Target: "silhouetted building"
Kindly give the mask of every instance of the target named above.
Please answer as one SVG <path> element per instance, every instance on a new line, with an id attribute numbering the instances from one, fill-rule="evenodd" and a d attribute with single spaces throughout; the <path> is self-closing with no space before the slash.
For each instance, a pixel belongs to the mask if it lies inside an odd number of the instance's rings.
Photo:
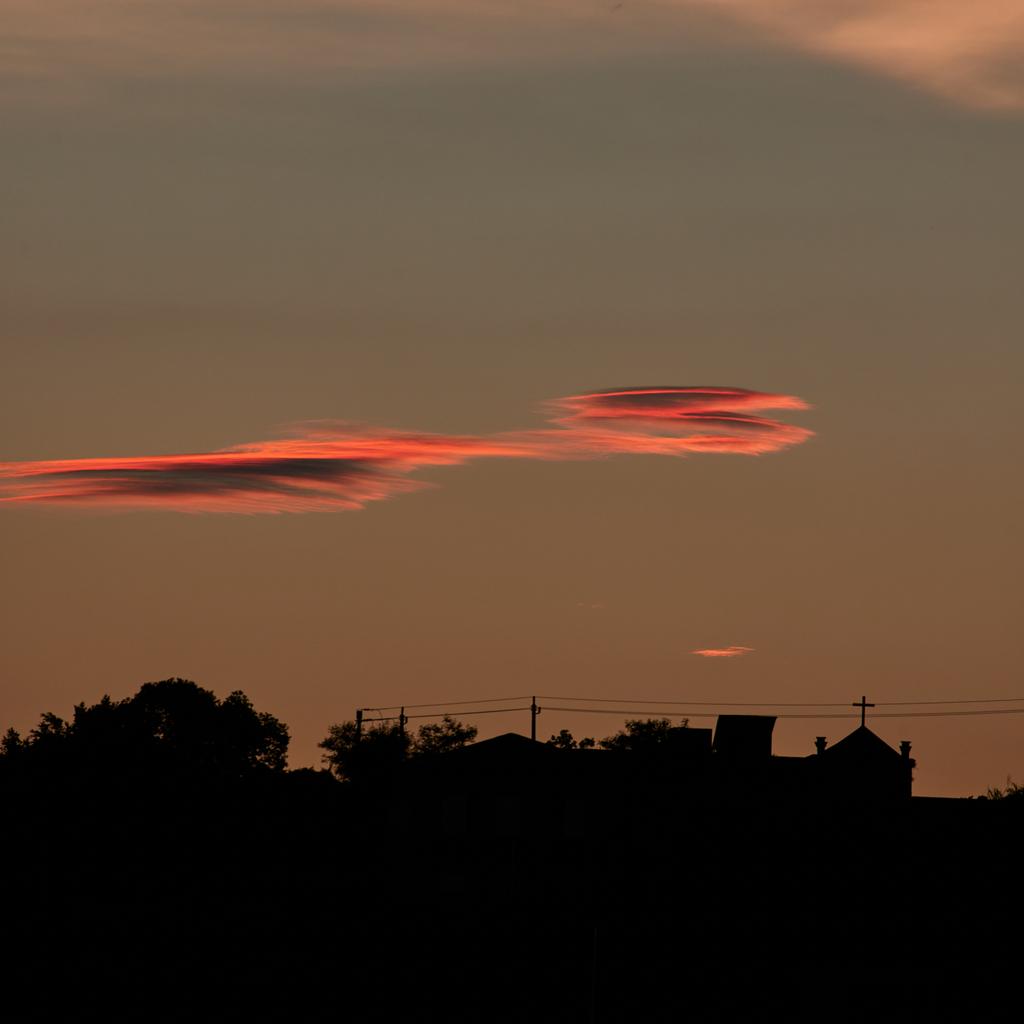
<path id="1" fill-rule="evenodd" d="M 773 716 L 725 715 L 719 717 L 713 735 L 710 729 L 673 728 L 661 742 L 645 750 L 561 749 L 511 732 L 447 753 L 405 763 L 396 775 L 386 804 L 389 823 L 395 830 L 449 837 L 503 838 L 548 836 L 566 839 L 603 835 L 678 833 L 688 814 L 728 809 L 786 806 L 796 810 L 845 804 L 890 805 L 910 800 L 913 764 L 906 742 L 898 752 L 863 725 L 831 747 L 819 736 L 815 753 L 800 758 L 772 754 Z"/>
<path id="2" fill-rule="evenodd" d="M 763 761 L 772 756 L 772 735 L 776 719 L 772 716 L 740 715 L 723 715 L 718 718 L 714 736 L 713 750 L 719 758 L 742 762 Z"/>
<path id="3" fill-rule="evenodd" d="M 910 741 L 902 741 L 898 752 L 866 727 L 862 725 L 830 748 L 822 737 L 816 739 L 817 751 L 813 756 L 818 768 L 820 793 L 827 799 L 840 801 L 893 802 L 909 800 L 911 796 L 914 761 L 910 756 Z"/>

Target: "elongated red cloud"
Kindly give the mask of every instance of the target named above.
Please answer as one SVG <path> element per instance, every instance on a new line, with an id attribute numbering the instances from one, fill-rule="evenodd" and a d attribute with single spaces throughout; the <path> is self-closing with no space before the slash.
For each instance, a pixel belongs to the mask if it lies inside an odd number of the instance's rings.
<path id="1" fill-rule="evenodd" d="M 708 658 L 729 658 L 742 656 L 754 650 L 753 648 L 739 645 L 733 645 L 728 647 L 722 648 L 699 649 L 691 652 L 692 654 Z"/>
<path id="2" fill-rule="evenodd" d="M 619 454 L 684 455 L 700 451 L 760 455 L 803 443 L 813 432 L 759 415 L 769 409 L 807 409 L 801 399 L 732 388 L 660 387 L 613 389 L 554 400 L 548 404 L 550 428 L 482 436 L 415 434 L 322 422 L 298 425 L 289 437 L 199 454 L 0 463 L 0 502 L 158 508 L 197 512 L 295 512 L 352 509 L 427 485 L 407 477 L 420 467 L 454 465 L 481 458 L 524 458 L 548 460 L 579 460 Z"/>

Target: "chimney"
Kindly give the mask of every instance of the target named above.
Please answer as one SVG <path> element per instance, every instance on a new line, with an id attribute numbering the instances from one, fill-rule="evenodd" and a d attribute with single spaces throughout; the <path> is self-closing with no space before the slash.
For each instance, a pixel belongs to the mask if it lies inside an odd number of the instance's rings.
<path id="1" fill-rule="evenodd" d="M 819 736 L 815 738 L 815 745 L 816 753 L 820 755 L 824 752 L 827 744 L 827 737 Z"/>
<path id="2" fill-rule="evenodd" d="M 916 765 L 915 760 L 910 756 L 911 746 L 911 742 L 905 740 L 900 742 L 900 752 L 902 760 L 904 780 L 903 789 L 903 797 L 908 800 L 912 797 L 913 771 Z"/>

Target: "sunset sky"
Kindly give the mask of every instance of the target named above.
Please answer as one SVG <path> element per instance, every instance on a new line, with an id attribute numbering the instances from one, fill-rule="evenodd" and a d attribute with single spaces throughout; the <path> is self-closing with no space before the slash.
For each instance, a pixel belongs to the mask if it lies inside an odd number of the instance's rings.
<path id="1" fill-rule="evenodd" d="M 291 766 L 319 763 L 316 742 L 357 707 L 540 693 L 606 699 L 810 703 L 1021 697 L 1021 417 L 1024 229 L 1024 10 L 1018 0 L 670 0 L 600 4 L 574 0 L 153 0 L 1 0 L 0 129 L 4 138 L 0 347 L 0 727 L 31 728 L 41 712 L 133 693 L 142 682 L 182 675 L 223 695 L 238 688 L 292 728 Z M 1024 775 L 1024 715 L 870 720 L 886 741 L 912 740 L 918 794 L 967 795 Z M 838 739 L 858 721 L 791 719 L 776 726 L 776 753 L 812 753 L 816 734 Z M 609 733 L 619 718 L 546 711 L 538 732 Z M 518 713 L 477 719 L 483 736 L 529 726 Z"/>

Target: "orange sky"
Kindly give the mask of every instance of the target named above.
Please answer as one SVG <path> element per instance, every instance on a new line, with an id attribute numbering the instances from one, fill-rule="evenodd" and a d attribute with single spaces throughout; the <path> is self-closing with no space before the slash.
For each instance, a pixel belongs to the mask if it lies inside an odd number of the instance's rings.
<path id="1" fill-rule="evenodd" d="M 1019 255 L 1024 216 L 1020 15 L 1015 4 L 697 1 L 614 5 L 506 3 L 163 3 L 29 4 L 9 0 L 0 87 L 6 206 L 0 242 L 0 457 L 2 601 L 2 721 L 27 729 L 39 714 L 178 674 L 224 694 L 238 687 L 293 727 L 293 764 L 314 763 L 325 727 L 361 706 L 538 692 L 609 698 L 835 702 L 1020 696 L 1017 637 L 1021 610 Z M 913 740 L 920 793 L 975 793 L 1023 774 L 1020 716 L 875 721 L 883 738 Z M 839 738 L 844 722 L 780 721 L 775 749 L 810 753 L 817 733 Z M 614 718 L 545 712 L 541 731 L 613 732 Z M 619 385 L 727 390 L 696 410 L 692 391 L 646 400 Z M 183 499 L 195 511 L 295 510 L 314 488 L 311 515 L 179 515 Z M 482 736 L 527 721 L 481 718 Z M 722 457 L 751 444 L 758 458 Z"/>

